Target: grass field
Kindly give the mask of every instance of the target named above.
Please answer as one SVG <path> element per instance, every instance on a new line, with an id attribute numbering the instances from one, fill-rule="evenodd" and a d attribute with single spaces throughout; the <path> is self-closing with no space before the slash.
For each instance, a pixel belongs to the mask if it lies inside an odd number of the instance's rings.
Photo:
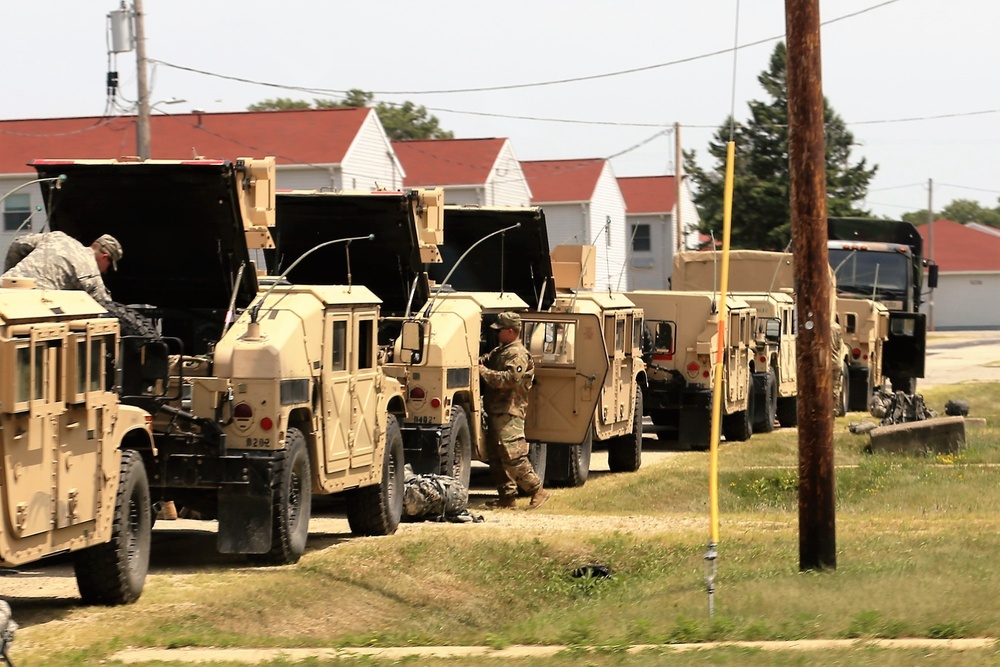
<path id="1" fill-rule="evenodd" d="M 1000 384 L 945 386 L 926 393 L 927 404 L 940 411 L 947 398 L 969 401 L 970 416 L 987 418 L 987 428 L 968 431 L 968 447 L 958 455 L 917 458 L 865 454 L 866 437 L 850 435 L 845 425 L 864 416 L 856 413 L 836 421 L 837 570 L 802 574 L 798 569 L 797 435 L 781 431 L 720 449 L 721 534 L 714 619 L 707 612 L 703 559 L 708 538 L 707 454 L 683 453 L 633 474 L 599 476 L 578 489 L 564 490 L 540 513 L 586 519 L 579 530 L 543 533 L 473 530 L 450 523 L 385 538 L 355 539 L 308 553 L 297 566 L 270 569 L 215 566 L 154 576 L 137 605 L 120 608 L 14 606 L 29 620 L 17 636 L 13 651 L 17 666 L 95 664 L 123 647 L 265 647 L 564 644 L 570 648 L 556 657 L 494 660 L 463 658 L 434 661 L 446 665 L 705 665 L 992 665 L 1000 661 L 1000 650 L 884 649 L 863 645 L 813 652 L 768 652 L 737 647 L 671 654 L 669 647 L 636 654 L 624 652 L 626 645 L 746 640 L 1000 637 L 1000 570 L 992 562 L 1000 544 Z M 608 578 L 574 578 L 570 572 L 587 563 L 605 564 L 614 574 Z M 337 662 L 306 661 L 294 664 L 391 664 L 366 657 Z M 638 514 L 658 519 L 637 531 L 625 518 Z"/>

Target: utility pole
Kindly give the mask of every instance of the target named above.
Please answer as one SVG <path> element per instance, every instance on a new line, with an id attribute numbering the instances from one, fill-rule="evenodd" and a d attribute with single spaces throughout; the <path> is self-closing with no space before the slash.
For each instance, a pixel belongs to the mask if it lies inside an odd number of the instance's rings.
<path id="1" fill-rule="evenodd" d="M 680 131 L 680 123 L 676 121 L 674 125 L 675 147 L 675 171 L 676 201 L 675 208 L 676 212 L 675 229 L 675 251 L 684 249 L 682 214 L 681 202 L 683 170 L 682 169 L 682 153 Z"/>
<path id="2" fill-rule="evenodd" d="M 928 246 L 927 255 L 928 259 L 933 260 L 934 256 L 934 247 L 933 224 L 934 220 L 933 207 L 933 181 L 930 177 L 928 180 Z M 930 288 L 928 300 L 928 331 L 934 331 L 934 288 Z"/>
<path id="3" fill-rule="evenodd" d="M 140 159 L 147 160 L 150 156 L 150 115 L 149 92 L 147 74 L 146 43 L 144 29 L 144 16 L 142 0 L 133 0 L 137 62 L 138 109 L 137 114 L 137 136 L 136 141 L 137 153 Z"/>
<path id="4" fill-rule="evenodd" d="M 795 256 L 794 269 L 798 308 L 797 346 L 798 400 L 800 570 L 836 569 L 835 492 L 834 479 L 832 361 L 837 355 L 832 348 L 830 274 L 827 246 L 827 229 L 824 115 L 821 68 L 819 0 L 785 0 L 787 56 L 787 82 L 792 235 Z"/>

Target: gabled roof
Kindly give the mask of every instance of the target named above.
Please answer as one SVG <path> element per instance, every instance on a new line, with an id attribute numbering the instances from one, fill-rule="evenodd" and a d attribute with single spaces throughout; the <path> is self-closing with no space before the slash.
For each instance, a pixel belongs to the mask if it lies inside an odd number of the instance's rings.
<path id="1" fill-rule="evenodd" d="M 391 143 L 406 174 L 404 183 L 407 187 L 485 184 L 507 140 L 503 138 L 481 138 L 475 139 L 398 140 Z"/>
<path id="2" fill-rule="evenodd" d="M 671 214 L 676 202 L 676 181 L 675 176 L 662 175 L 663 176 L 617 177 L 617 180 L 626 203 L 626 209 L 629 214 Z"/>
<path id="3" fill-rule="evenodd" d="M 940 218 L 933 223 L 933 251 L 930 247 L 929 238 L 930 229 L 927 224 L 917 227 L 924 240 L 924 253 L 938 264 L 941 272 L 974 271 L 1000 271 L 1000 236 L 971 228 L 956 222 Z"/>
<path id="4" fill-rule="evenodd" d="M 539 161 L 525 161 L 519 162 L 532 192 L 532 202 L 536 204 L 563 202 L 582 202 L 592 200 L 598 181 L 607 161 L 601 157 L 594 159 L 582 159 Z"/>
<path id="5" fill-rule="evenodd" d="M 275 155 L 278 164 L 338 164 L 342 162 L 368 116 L 376 112 L 369 108 L 337 108 L 332 109 L 226 113 L 199 113 L 168 115 L 155 115 L 150 118 L 150 151 L 152 159 L 189 159 L 197 155 L 212 158 L 234 159 L 246 155 L 256 156 Z M 136 154 L 136 116 L 107 118 L 87 117 L 0 121 L 0 173 L 26 173 L 31 170 L 25 164 L 37 158 L 114 158 Z"/>

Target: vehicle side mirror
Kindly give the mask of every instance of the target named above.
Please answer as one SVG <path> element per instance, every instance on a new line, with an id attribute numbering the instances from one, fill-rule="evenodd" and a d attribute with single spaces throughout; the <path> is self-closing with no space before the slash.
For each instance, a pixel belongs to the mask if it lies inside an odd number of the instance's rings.
<path id="1" fill-rule="evenodd" d="M 423 357 L 423 349 L 425 337 L 425 322 L 418 320 L 408 320 L 403 322 L 401 331 L 400 354 L 402 363 L 419 363 Z"/>
<path id="2" fill-rule="evenodd" d="M 936 264 L 932 264 L 928 266 L 928 287 L 932 289 L 936 288 L 938 284 L 938 280 L 939 266 Z"/>
<path id="3" fill-rule="evenodd" d="M 781 331 L 781 323 L 780 319 L 774 318 L 766 319 L 765 326 L 765 337 L 768 342 L 780 343 Z"/>

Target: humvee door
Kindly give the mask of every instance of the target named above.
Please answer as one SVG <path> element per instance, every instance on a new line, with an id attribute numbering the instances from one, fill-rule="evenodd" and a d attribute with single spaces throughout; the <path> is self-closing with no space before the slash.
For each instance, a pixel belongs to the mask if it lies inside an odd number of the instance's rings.
<path id="1" fill-rule="evenodd" d="M 528 440 L 548 443 L 579 444 L 584 440 L 590 427 L 609 366 L 600 317 L 591 313 L 574 314 L 522 312 L 522 331 L 524 344 L 531 354 L 535 365 L 535 381 L 530 394 L 525 422 L 525 433 Z"/>

